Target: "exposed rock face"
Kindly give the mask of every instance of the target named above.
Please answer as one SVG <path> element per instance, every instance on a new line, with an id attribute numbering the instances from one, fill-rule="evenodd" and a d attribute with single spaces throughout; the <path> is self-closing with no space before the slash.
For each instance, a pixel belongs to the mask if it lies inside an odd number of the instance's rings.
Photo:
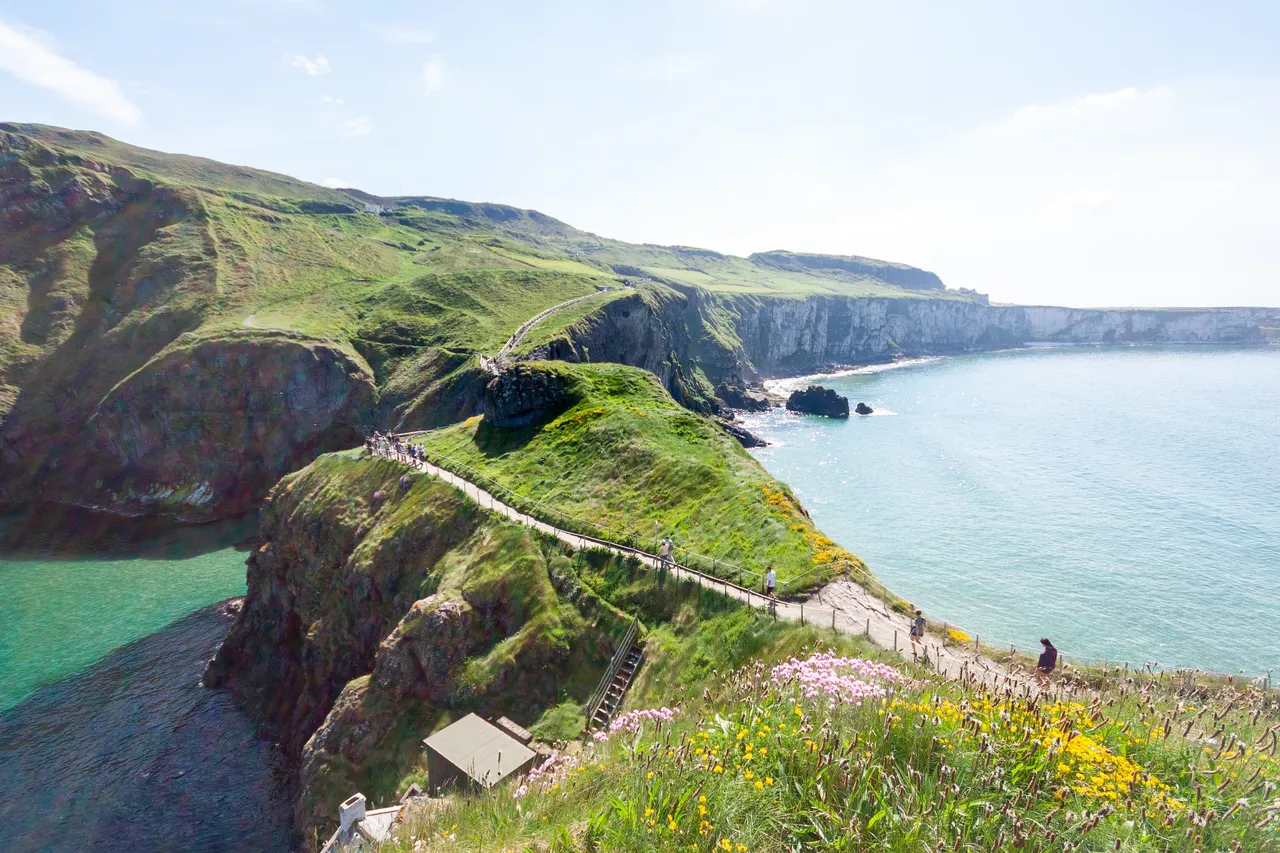
<path id="1" fill-rule="evenodd" d="M 204 676 L 207 686 L 232 688 L 298 767 L 297 826 L 303 832 L 331 821 L 336 805 L 357 789 L 384 801 L 394 793 L 387 788 L 421 758 L 420 742 L 445 713 L 505 714 L 527 725 L 563 694 L 571 665 L 601 667 L 613 651 L 599 624 L 620 635 L 614 614 L 598 604 L 583 610 L 590 593 L 563 609 L 551 580 L 562 557 L 548 558 L 527 530 L 484 513 L 453 488 L 414 472 L 408 490 L 398 486 L 407 469 L 392 462 L 328 455 L 279 482 L 261 516 L 260 537 L 265 543 L 249 557 L 246 603 Z M 586 614 L 561 621 L 571 611 Z"/>
<path id="2" fill-rule="evenodd" d="M 813 297 L 801 300 L 725 297 L 725 303 L 735 317 L 735 326 L 752 369 L 764 374 L 804 372 L 825 365 L 886 361 L 896 357 L 969 352 L 1043 342 L 1117 344 L 1124 343 L 1263 343 L 1266 339 L 1260 327 L 1276 312 L 1268 309 L 1145 310 L 1109 311 L 1027 306 L 992 306 L 965 300 Z"/>
<path id="3" fill-rule="evenodd" d="M 728 434 L 737 440 L 742 446 L 747 448 L 768 446 L 768 443 L 741 425 L 729 419 L 718 417 L 714 419 L 717 425 Z"/>
<path id="4" fill-rule="evenodd" d="M 678 402 L 697 411 L 714 412 L 720 407 L 754 409 L 767 407 L 767 402 L 743 390 L 748 383 L 764 376 L 806 373 L 825 366 L 883 362 L 903 357 L 981 351 L 1041 342 L 1116 344 L 1127 343 L 1266 343 L 1268 328 L 1280 325 L 1280 311 L 1273 309 L 1134 310 L 1091 310 L 1030 306 L 991 306 L 976 293 L 957 298 L 853 298 L 814 295 L 803 299 L 762 296 L 713 294 L 692 286 L 653 284 L 607 304 L 572 327 L 534 356 L 572 361 L 614 361 L 654 371 Z M 902 267 L 907 273 L 931 275 L 910 267 Z"/>
<path id="5" fill-rule="evenodd" d="M 720 383 L 715 389 L 717 396 L 730 408 L 753 412 L 767 411 L 771 406 L 770 401 L 764 396 L 737 385 L 731 386 L 725 383 Z"/>
<path id="6" fill-rule="evenodd" d="M 720 338 L 704 333 L 709 325 L 718 321 L 708 315 L 716 300 L 699 289 L 673 289 L 656 285 L 613 300 L 566 331 L 564 336 L 535 352 L 533 356 L 573 362 L 612 362 L 637 367 L 653 372 L 677 401 L 689 409 L 710 415 L 722 407 L 712 388 L 712 380 L 728 379 L 735 383 L 740 382 L 739 369 L 744 357 L 722 342 L 733 333 Z"/>
<path id="7" fill-rule="evenodd" d="M 859 402 L 855 408 L 855 413 L 859 415 L 869 415 L 875 411 L 864 402 Z"/>
<path id="8" fill-rule="evenodd" d="M 528 364 L 518 364 L 510 367 L 491 380 L 485 389 L 484 408 L 486 421 L 499 428 L 519 428 L 547 419 L 570 405 L 572 398 L 571 389 L 560 374 Z"/>
<path id="9" fill-rule="evenodd" d="M 799 413 L 838 418 L 849 418 L 849 400 L 830 389 L 819 386 L 811 386 L 805 389 L 792 392 L 786 403 L 786 409 Z"/>
<path id="10" fill-rule="evenodd" d="M 369 427 L 374 394 L 373 378 L 367 369 L 334 347 L 292 340 L 257 336 L 251 339 L 210 341 L 168 351 L 112 389 L 83 429 L 83 451 L 62 464 L 52 478 L 48 491 L 64 500 L 129 515 L 162 513 L 195 521 L 254 510 L 272 483 L 320 453 L 356 445 Z"/>

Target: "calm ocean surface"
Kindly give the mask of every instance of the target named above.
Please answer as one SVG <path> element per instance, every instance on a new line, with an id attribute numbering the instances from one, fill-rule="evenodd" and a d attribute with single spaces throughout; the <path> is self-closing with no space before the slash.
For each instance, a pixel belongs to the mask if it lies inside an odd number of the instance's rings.
<path id="1" fill-rule="evenodd" d="M 935 619 L 958 623 L 988 641 L 1031 649 L 1047 634 L 1065 654 L 1258 674 L 1280 666 L 1280 349 L 1160 348 L 1044 348 L 942 359 L 882 371 L 821 379 L 819 383 L 878 410 L 876 415 L 840 421 L 790 415 L 779 410 L 746 418 L 746 426 L 774 444 L 755 453 L 770 472 L 791 485 L 825 533 L 863 558 L 880 578 Z"/>

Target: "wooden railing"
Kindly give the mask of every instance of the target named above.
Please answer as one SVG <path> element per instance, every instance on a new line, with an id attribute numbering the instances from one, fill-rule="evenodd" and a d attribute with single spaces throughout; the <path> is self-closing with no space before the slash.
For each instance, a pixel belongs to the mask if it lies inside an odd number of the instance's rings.
<path id="1" fill-rule="evenodd" d="M 600 706 L 630 650 L 635 643 L 639 627 L 638 616 L 634 618 L 596 689 L 585 707 L 586 725 L 586 730 L 590 730 L 593 717 Z"/>

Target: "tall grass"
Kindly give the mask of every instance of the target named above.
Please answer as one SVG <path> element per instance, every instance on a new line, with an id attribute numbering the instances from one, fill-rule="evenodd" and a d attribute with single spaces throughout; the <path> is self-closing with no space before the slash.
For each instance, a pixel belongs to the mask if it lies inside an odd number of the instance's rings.
<path id="1" fill-rule="evenodd" d="M 935 681 L 911 672 L 818 653 L 782 669 L 758 663 L 721 676 L 704 697 L 687 699 L 670 722 L 634 717 L 577 755 L 558 756 L 535 777 L 477 798 L 457 797 L 433 812 L 414 812 L 389 850 L 609 850 L 786 851 L 797 850 L 1132 851 L 1272 851 L 1280 844 L 1276 739 L 1280 718 L 1274 700 L 1258 692 L 1227 689 L 1193 700 L 1147 686 L 1057 702 Z"/>

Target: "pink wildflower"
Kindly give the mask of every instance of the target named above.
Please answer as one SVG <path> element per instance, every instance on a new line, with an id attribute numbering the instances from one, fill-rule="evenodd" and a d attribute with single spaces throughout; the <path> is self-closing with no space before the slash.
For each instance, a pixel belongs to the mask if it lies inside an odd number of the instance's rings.
<path id="1" fill-rule="evenodd" d="M 830 709 L 840 702 L 847 702 L 859 707 L 863 700 L 885 697 L 888 687 L 906 680 L 896 670 L 887 665 L 864 659 L 841 657 L 832 652 L 820 652 L 804 660 L 793 658 L 774 667 L 770 679 L 777 688 L 796 688 L 805 699 L 825 698 Z"/>

